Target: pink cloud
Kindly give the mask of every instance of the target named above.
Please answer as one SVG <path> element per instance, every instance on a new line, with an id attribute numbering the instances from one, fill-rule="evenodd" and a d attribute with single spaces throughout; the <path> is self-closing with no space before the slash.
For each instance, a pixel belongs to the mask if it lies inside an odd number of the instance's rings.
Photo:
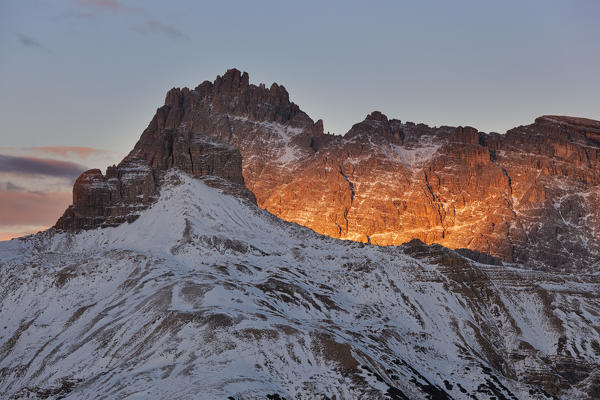
<path id="1" fill-rule="evenodd" d="M 103 154 L 108 153 L 104 150 L 91 148 L 90 147 L 68 146 L 44 146 L 40 147 L 32 147 L 28 149 L 30 150 L 42 153 L 50 154 L 60 156 L 66 158 L 70 154 L 74 154 L 78 156 L 83 159 L 85 159 L 93 154 Z"/>
<path id="2" fill-rule="evenodd" d="M 0 172 L 4 172 L 39 175 L 46 175 L 67 178 L 74 178 L 87 169 L 86 167 L 72 162 L 41 158 L 31 157 L 12 156 L 0 154 Z"/>

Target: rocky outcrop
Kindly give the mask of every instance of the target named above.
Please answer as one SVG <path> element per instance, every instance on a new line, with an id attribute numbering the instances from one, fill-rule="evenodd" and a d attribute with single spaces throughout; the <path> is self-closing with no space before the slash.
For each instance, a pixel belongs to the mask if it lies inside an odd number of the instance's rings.
<path id="1" fill-rule="evenodd" d="M 383 245 L 397 245 L 415 238 L 453 248 L 466 248 L 490 254 L 505 261 L 523 263 L 546 268 L 593 268 L 598 265 L 600 244 L 597 233 L 600 228 L 599 148 L 595 133 L 600 123 L 587 120 L 557 117 L 540 117 L 534 124 L 513 129 L 504 135 L 481 133 L 470 127 L 429 127 L 370 115 L 365 121 L 355 125 L 345 136 L 335 138 L 312 155 L 287 164 L 286 169 L 291 171 L 284 181 L 265 192 L 255 191 L 260 205 L 282 218 L 296 222 L 331 236 Z M 252 188 L 253 173 L 245 170 L 248 183 Z"/>
<path id="2" fill-rule="evenodd" d="M 195 142 L 197 137 L 207 137 L 236 146 L 240 150 L 244 183 L 255 195 L 259 206 L 284 219 L 333 237 L 383 245 L 398 245 L 413 239 L 481 252 L 504 261 L 524 263 L 541 268 L 564 269 L 594 269 L 600 264 L 600 122 L 582 118 L 551 116 L 540 117 L 531 125 L 517 127 L 504 134 L 480 132 L 471 127 L 435 127 L 392 119 L 375 110 L 342 137 L 324 133 L 322 120 L 315 122 L 294 103 L 283 86 L 275 84 L 270 86 L 250 84 L 248 74 L 232 69 L 212 82 L 206 81 L 195 88 L 172 89 L 132 151 L 114 172 L 103 178 L 88 171 L 89 179 L 108 184 L 124 170 L 144 168 L 154 171 L 177 167 L 194 174 L 220 174 L 236 182 L 242 182 L 238 170 L 223 163 L 230 157 L 216 158 L 207 163 L 200 161 L 207 150 Z M 97 207 L 106 196 L 119 200 L 128 184 L 112 191 L 95 183 L 82 195 L 79 210 L 87 226 L 98 226 L 89 219 L 101 214 L 108 222 L 113 212 L 124 218 L 122 208 Z M 137 176 L 142 189 L 125 194 L 127 204 L 135 210 L 151 201 L 157 192 L 151 181 L 155 173 Z M 79 227 L 83 222 L 63 224 L 59 221 L 58 227 Z"/>
<path id="3" fill-rule="evenodd" d="M 104 176 L 98 168 L 84 172 L 76 181 L 73 188 L 73 203 L 56 223 L 55 228 L 65 230 L 91 229 L 98 227 L 114 226 L 137 219 L 139 213 L 152 204 L 158 197 L 162 173 L 171 168 L 176 168 L 196 177 L 218 177 L 234 185 L 223 184 L 217 179 L 208 179 L 207 184 L 226 186 L 231 193 L 231 186 L 238 187 L 235 191 L 238 195 L 255 201 L 254 196 L 243 186 L 244 182 L 241 167 L 241 155 L 235 147 L 200 134 L 181 135 L 169 129 L 162 130 L 154 136 L 150 134 L 154 121 L 144 133 L 132 152 L 117 166 L 108 167 Z"/>

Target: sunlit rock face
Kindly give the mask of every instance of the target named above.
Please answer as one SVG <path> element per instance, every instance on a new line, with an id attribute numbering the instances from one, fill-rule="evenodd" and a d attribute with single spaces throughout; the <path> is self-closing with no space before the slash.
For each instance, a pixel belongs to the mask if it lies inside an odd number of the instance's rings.
<path id="1" fill-rule="evenodd" d="M 249 84 L 248 75 L 237 70 L 231 70 L 213 82 L 206 81 L 194 89 L 172 89 L 139 142 L 157 140 L 170 131 L 184 135 L 203 134 L 234 145 L 242 152 L 245 183 L 256 196 L 259 206 L 286 220 L 296 222 L 333 237 L 383 245 L 397 245 L 416 238 L 428 243 L 439 243 L 452 248 L 467 248 L 487 253 L 503 260 L 553 268 L 586 268 L 598 263 L 600 243 L 600 189 L 600 122 L 579 118 L 546 116 L 538 118 L 533 124 L 512 129 L 505 134 L 486 134 L 469 127 L 434 127 L 391 119 L 378 112 L 373 112 L 343 136 L 324 134 L 322 121 L 314 122 L 291 101 L 284 87 L 274 83 L 270 88 Z"/>
<path id="2" fill-rule="evenodd" d="M 600 123 L 574 121 L 570 119 L 543 117 L 531 125 L 513 129 L 505 135 L 480 133 L 472 128 L 431 127 L 384 119 L 373 119 L 372 115 L 355 126 L 343 137 L 336 137 L 307 158 L 301 157 L 280 167 L 274 164 L 272 170 L 286 171 L 286 176 L 268 192 L 254 190 L 261 206 L 284 219 L 300 223 L 330 236 L 384 245 L 397 245 L 416 238 L 428 243 L 439 243 L 452 248 L 467 248 L 487 253 L 505 260 L 555 268 L 588 267 L 598 261 L 600 214 L 599 170 L 597 133 L 600 129 Z M 245 170 L 249 186 L 261 177 L 254 177 L 252 170 Z"/>
<path id="3" fill-rule="evenodd" d="M 189 145 L 199 135 L 234 145 L 241 152 L 243 178 L 247 187 L 255 194 L 259 206 L 286 220 L 295 222 L 332 237 L 384 245 L 396 245 L 415 239 L 455 248 L 465 248 L 483 252 L 506 261 L 553 269 L 594 268 L 600 260 L 600 122 L 581 118 L 546 116 L 538 118 L 533 124 L 512 129 L 505 134 L 487 134 L 470 127 L 434 127 L 391 119 L 379 112 L 373 112 L 342 136 L 324 134 L 322 121 L 315 122 L 290 100 L 285 87 L 275 84 L 269 86 L 249 84 L 248 74 L 232 69 L 212 82 L 206 81 L 195 88 L 171 89 L 132 153 L 118 167 L 132 164 L 157 171 L 175 166 L 194 172 L 201 157 Z M 212 168 L 225 175 L 236 176 L 223 164 L 229 156 L 225 154 Z M 140 193 L 152 200 L 155 194 L 151 184 L 143 180 Z"/>

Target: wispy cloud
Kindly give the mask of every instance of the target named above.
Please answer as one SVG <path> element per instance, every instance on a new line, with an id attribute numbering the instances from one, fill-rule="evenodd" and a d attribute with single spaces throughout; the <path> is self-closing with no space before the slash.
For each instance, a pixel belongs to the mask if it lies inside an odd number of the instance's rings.
<path id="1" fill-rule="evenodd" d="M 130 14 L 139 17 L 139 23 L 132 25 L 132 29 L 137 32 L 144 35 L 153 34 L 159 34 L 174 39 L 185 39 L 189 38 L 186 34 L 176 27 L 172 25 L 156 19 L 152 19 L 144 8 L 140 7 L 131 7 L 118 0 L 72 0 L 72 2 L 78 6 L 78 8 L 86 11 L 69 12 L 68 16 L 75 17 L 80 16 L 83 18 L 89 18 L 94 17 L 98 14 L 104 14 L 108 13 L 117 14 Z"/>
<path id="2" fill-rule="evenodd" d="M 37 175 L 45 175 L 66 178 L 75 178 L 87 168 L 76 163 L 51 159 L 31 157 L 23 157 L 4 155 L 0 155 L 0 172 Z"/>
<path id="3" fill-rule="evenodd" d="M 132 11 L 131 9 L 123 5 L 117 0 L 71 0 L 71 2 L 75 7 L 60 14 L 55 17 L 56 20 L 60 20 L 64 18 L 92 19 L 97 18 L 98 14 L 109 12 L 115 13 Z"/>
<path id="4" fill-rule="evenodd" d="M 92 155 L 105 155 L 110 152 L 105 150 L 88 147 L 74 146 L 42 146 L 40 147 L 31 147 L 26 149 L 34 152 L 44 154 L 48 154 L 66 158 L 70 155 L 75 155 L 81 159 L 85 159 Z"/>
<path id="5" fill-rule="evenodd" d="M 0 241 L 37 232 L 53 225 L 72 201 L 72 181 L 86 168 L 81 165 L 71 162 L 51 159 L 21 156 L 10 156 L 0 154 Z"/>
<path id="6" fill-rule="evenodd" d="M 21 33 L 17 33 L 17 36 L 19 41 L 23 46 L 35 48 L 46 49 L 44 45 L 43 45 L 38 41 L 31 37 L 25 34 Z"/>
<path id="7" fill-rule="evenodd" d="M 132 28 L 136 31 L 141 34 L 162 34 L 172 38 L 179 39 L 188 38 L 185 34 L 178 29 L 171 25 L 155 20 L 148 20 L 140 24 L 136 25 Z"/>
<path id="8" fill-rule="evenodd" d="M 26 191 L 26 189 L 18 185 L 13 184 L 11 181 L 7 181 L 9 182 L 0 182 L 0 191 Z"/>

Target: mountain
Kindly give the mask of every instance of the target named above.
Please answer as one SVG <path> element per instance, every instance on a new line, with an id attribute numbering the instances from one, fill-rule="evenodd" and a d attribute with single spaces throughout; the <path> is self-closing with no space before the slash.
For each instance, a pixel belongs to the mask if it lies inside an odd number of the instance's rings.
<path id="1" fill-rule="evenodd" d="M 416 240 L 401 246 L 384 247 L 333 239 L 281 220 L 258 208 L 249 198 L 236 195 L 235 184 L 216 177 L 197 178 L 172 168 L 161 177 L 160 197 L 131 224 L 73 232 L 49 232 L 0 244 L 1 284 L 0 390 L 10 398 L 102 398 L 253 399 L 257 398 L 418 399 L 499 399 L 594 398 L 599 392 L 600 346 L 598 340 L 600 311 L 598 275 L 577 275 L 535 271 L 515 266 L 484 265 L 438 245 L 428 246 Z"/>
<path id="2" fill-rule="evenodd" d="M 256 197 L 258 205 L 285 220 L 295 222 L 332 237 L 384 245 L 398 245 L 416 238 L 428 243 L 438 243 L 454 249 L 464 248 L 486 253 L 508 262 L 524 263 L 538 269 L 555 270 L 598 271 L 600 261 L 600 122 L 581 118 L 549 116 L 539 117 L 533 124 L 512 129 L 505 134 L 483 133 L 469 127 L 433 127 L 388 118 L 379 112 L 373 112 L 343 136 L 324 134 L 322 121 L 315 122 L 294 103 L 283 86 L 273 84 L 270 88 L 250 84 L 248 74 L 232 69 L 212 82 L 206 81 L 194 89 L 173 89 L 167 94 L 164 106 L 160 107 L 134 150 L 124 161 L 142 160 L 142 165 L 156 167 L 190 162 L 186 144 L 194 134 L 200 133 L 235 146 L 241 151 L 245 183 Z M 170 137 L 163 146 L 175 145 L 174 150 L 154 148 L 156 138 Z"/>
<path id="3" fill-rule="evenodd" d="M 322 122 L 315 123 L 290 100 L 283 86 L 249 85 L 248 75 L 232 69 L 223 76 L 192 89 L 172 89 L 132 151 L 118 166 L 84 172 L 74 184 L 73 203 L 50 231 L 0 244 L 0 392 L 9 399 L 25 398 L 328 399 L 592 399 L 600 397 L 600 278 L 597 261 L 595 169 L 599 160 L 593 146 L 597 121 L 549 116 L 503 135 L 478 133 L 472 128 L 434 128 L 391 120 L 376 111 L 342 137 L 324 134 Z M 537 168 L 540 172 L 526 198 L 539 200 L 524 208 L 523 175 Z M 441 231 L 435 221 L 449 221 L 449 199 L 460 199 L 465 205 Z M 560 233 L 560 245 L 544 240 L 554 227 L 556 211 L 565 227 Z M 462 240 L 488 223 L 497 225 L 464 245 Z M 527 236 L 521 242 L 512 224 L 518 220 Z M 555 144 L 567 132 L 564 154 Z M 389 213 L 388 205 L 403 204 L 402 212 Z M 406 237 L 406 244 L 379 247 L 375 243 L 394 244 Z M 471 223 L 465 228 L 456 224 L 469 216 Z M 588 164 L 575 160 L 583 150 Z M 518 145 L 532 150 L 518 156 Z"/>

